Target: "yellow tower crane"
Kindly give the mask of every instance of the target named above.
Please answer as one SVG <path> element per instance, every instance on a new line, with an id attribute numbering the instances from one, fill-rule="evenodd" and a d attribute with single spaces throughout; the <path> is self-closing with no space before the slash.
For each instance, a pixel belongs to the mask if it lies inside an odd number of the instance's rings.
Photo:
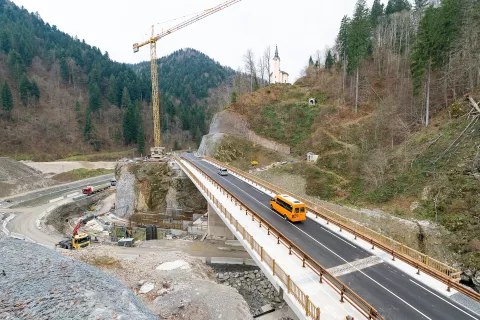
<path id="1" fill-rule="evenodd" d="M 141 43 L 135 43 L 133 46 L 133 51 L 134 53 L 138 52 L 140 47 L 150 44 L 151 66 L 152 92 L 152 104 L 154 128 L 154 147 L 151 148 L 151 157 L 154 159 L 158 159 L 162 157 L 164 153 L 164 147 L 161 147 L 160 107 L 158 81 L 157 57 L 156 50 L 156 42 L 160 39 L 170 34 L 196 22 L 204 18 L 241 1 L 242 0 L 229 0 L 212 8 L 208 9 L 189 19 L 167 30 L 155 35 L 153 24 L 152 29 L 151 38 Z"/>

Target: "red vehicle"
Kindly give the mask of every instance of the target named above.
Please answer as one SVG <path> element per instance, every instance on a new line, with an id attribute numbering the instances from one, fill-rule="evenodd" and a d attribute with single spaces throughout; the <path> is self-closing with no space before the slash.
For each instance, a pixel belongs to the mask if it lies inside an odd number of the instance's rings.
<path id="1" fill-rule="evenodd" d="M 100 192 L 109 188 L 110 186 L 110 184 L 103 184 L 105 185 L 93 186 L 87 186 L 83 188 L 82 189 L 82 193 L 85 195 L 92 195 L 96 193 Z"/>

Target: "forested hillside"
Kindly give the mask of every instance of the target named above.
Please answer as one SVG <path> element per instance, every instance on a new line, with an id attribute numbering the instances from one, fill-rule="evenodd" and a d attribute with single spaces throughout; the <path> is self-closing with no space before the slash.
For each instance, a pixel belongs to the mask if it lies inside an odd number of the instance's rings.
<path id="1" fill-rule="evenodd" d="M 7 0 L 0 0 L 0 124 L 2 131 L 0 138 L 0 154 L 21 158 L 50 159 L 65 157 L 72 154 L 135 148 L 142 152 L 152 143 L 151 84 L 149 68 L 128 65 L 112 61 L 105 52 L 63 32 L 43 21 L 39 13 L 31 13 Z M 168 147 L 194 145 L 208 125 L 208 114 L 205 110 L 205 103 L 201 100 L 208 96 L 208 90 L 216 87 L 233 74 L 231 70 L 223 67 L 206 56 L 194 50 L 184 50 L 159 60 L 159 68 L 162 103 L 164 139 L 163 144 Z M 188 71 L 191 77 L 178 78 L 179 74 L 185 75 Z"/>
<path id="2" fill-rule="evenodd" d="M 480 265 L 479 213 L 480 209 L 480 110 L 474 105 L 480 101 L 480 3 L 475 0 L 443 0 L 434 6 L 425 1 L 389 0 L 384 7 L 380 0 L 375 0 L 372 8 L 367 8 L 365 0 L 358 0 L 351 17 L 345 16 L 341 22 L 336 43 L 315 57 L 306 57 L 305 62 L 310 61 L 303 77 L 293 85 L 275 85 L 239 96 L 231 109 L 246 117 L 252 129 L 262 136 L 290 145 L 296 162 L 273 171 L 270 175 L 275 177 L 295 175 L 305 183 L 283 185 L 311 196 L 358 207 L 380 208 L 398 217 L 415 221 L 426 220 L 434 222 L 430 227 L 446 230 L 446 234 L 429 247 L 419 242 L 411 244 L 442 259 L 459 262 L 465 266 L 476 267 Z M 400 229 L 392 230 L 379 224 L 378 229 L 403 241 L 408 235 Z M 316 163 L 307 165 L 301 161 L 309 151 L 320 155 Z M 312 107 L 308 102 L 313 96 L 318 103 Z"/>
<path id="3" fill-rule="evenodd" d="M 216 88 L 225 83 L 230 83 L 234 73 L 232 69 L 222 66 L 204 54 L 196 50 L 188 48 L 179 50 L 166 57 L 160 58 L 158 62 L 159 70 L 158 77 L 161 94 L 162 116 L 162 129 L 164 133 L 172 134 L 172 130 L 189 132 L 191 138 L 195 143 L 199 143 L 202 137 L 208 130 L 208 121 L 214 112 L 218 111 L 213 105 L 205 100 L 210 94 L 209 90 Z M 133 70 L 143 78 L 150 79 L 150 62 L 143 62 L 132 66 Z M 180 137 L 173 140 L 180 142 Z"/>

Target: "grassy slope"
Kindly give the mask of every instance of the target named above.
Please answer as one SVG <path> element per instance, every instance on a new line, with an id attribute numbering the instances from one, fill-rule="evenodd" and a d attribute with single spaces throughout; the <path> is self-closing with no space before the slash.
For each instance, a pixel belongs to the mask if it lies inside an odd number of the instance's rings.
<path id="1" fill-rule="evenodd" d="M 307 166 L 301 163 L 290 165 L 275 169 L 276 174 L 296 175 L 305 178 L 307 195 L 357 207 L 379 208 L 398 217 L 410 220 L 429 220 L 448 232 L 443 244 L 449 252 L 457 254 L 456 260 L 466 266 L 480 266 L 480 237 L 478 233 L 480 225 L 480 174 L 472 172 L 473 161 L 477 153 L 480 139 L 480 120 L 468 130 L 460 135 L 471 120 L 463 113 L 470 108 L 463 100 L 456 101 L 451 107 L 433 118 L 429 128 L 417 127 L 410 132 L 404 133 L 404 140 L 399 142 L 398 136 L 393 132 L 391 119 L 382 114 L 382 110 L 363 105 L 357 115 L 345 107 L 333 106 L 327 95 L 308 86 L 297 86 L 275 85 L 241 96 L 238 103 L 233 106 L 234 110 L 246 116 L 253 130 L 263 136 L 290 145 L 294 153 L 304 156 L 307 151 L 313 151 L 321 156 L 315 165 Z M 310 96 L 316 97 L 319 102 L 314 108 L 307 103 Z M 224 145 L 224 154 L 229 152 L 229 145 Z M 228 160 L 220 154 L 216 155 L 221 160 Z M 431 251 L 420 246 L 416 248 L 423 251 Z"/>

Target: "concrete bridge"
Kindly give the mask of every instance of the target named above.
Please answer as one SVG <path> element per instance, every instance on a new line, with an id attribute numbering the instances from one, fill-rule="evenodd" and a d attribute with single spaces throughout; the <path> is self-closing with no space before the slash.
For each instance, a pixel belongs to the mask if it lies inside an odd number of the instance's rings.
<path id="1" fill-rule="evenodd" d="M 380 235 L 364 227 L 354 225 L 340 216 L 320 212 L 313 204 L 307 203 L 307 220 L 297 224 L 285 220 L 270 209 L 269 201 L 274 194 L 285 193 L 281 189 L 211 159 L 196 158 L 193 154 L 187 153 L 175 158 L 176 162 L 209 202 L 209 234 L 227 239 L 238 239 L 300 319 L 343 319 L 348 315 L 358 319 L 364 318 L 375 319 L 480 319 L 480 295 L 457 283 L 458 271 Z M 230 170 L 228 176 L 217 175 L 217 165 L 227 166 Z"/>

